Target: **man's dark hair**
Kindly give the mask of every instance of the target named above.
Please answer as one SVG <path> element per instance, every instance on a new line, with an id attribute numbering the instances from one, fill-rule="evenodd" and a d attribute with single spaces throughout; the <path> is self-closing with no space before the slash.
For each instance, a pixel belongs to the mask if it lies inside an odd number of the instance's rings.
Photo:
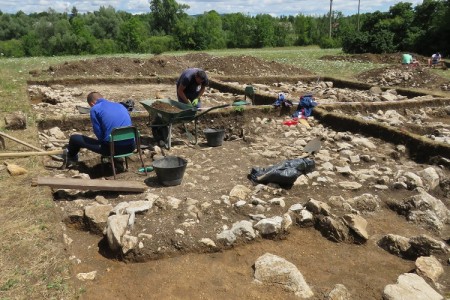
<path id="1" fill-rule="evenodd" d="M 203 82 L 207 82 L 208 80 L 208 78 L 205 71 L 201 70 L 198 70 L 196 74 L 196 76 L 198 76 Z"/>
<path id="2" fill-rule="evenodd" d="M 95 103 L 97 99 L 103 98 L 103 97 L 100 93 L 96 92 L 92 92 L 88 94 L 87 98 L 87 102 L 90 103 Z"/>

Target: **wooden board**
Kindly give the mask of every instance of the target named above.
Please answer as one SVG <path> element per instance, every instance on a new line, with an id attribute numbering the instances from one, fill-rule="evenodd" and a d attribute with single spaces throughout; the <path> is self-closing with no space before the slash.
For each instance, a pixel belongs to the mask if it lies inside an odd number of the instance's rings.
<path id="1" fill-rule="evenodd" d="M 52 188 L 63 189 L 93 190 L 112 191 L 135 192 L 142 192 L 146 191 L 148 187 L 142 182 L 134 181 L 107 180 L 93 179 L 81 179 L 63 178 L 41 177 L 36 178 L 38 179 L 33 180 L 32 185 L 35 186 L 48 186 Z"/>
<path id="2" fill-rule="evenodd" d="M 311 127 L 307 120 L 305 119 L 300 118 L 298 119 L 300 123 L 308 128 L 312 128 Z"/>
<path id="3" fill-rule="evenodd" d="M 0 136 L 2 136 L 8 138 L 12 140 L 28 147 L 32 149 L 36 150 L 40 152 L 45 152 L 45 151 L 37 147 L 25 142 L 11 136 L 6 134 L 7 133 L 0 132 Z M 55 155 L 52 155 L 51 153 L 47 155 L 49 155 L 53 158 L 60 161 L 62 160 L 62 158 Z M 3 142 L 3 148 L 6 148 L 4 141 Z M 59 154 L 58 152 L 57 154 Z"/>
<path id="4" fill-rule="evenodd" d="M 17 157 L 39 156 L 54 155 L 59 155 L 63 154 L 63 150 L 53 150 L 51 151 L 44 151 L 28 152 L 24 152 L 4 153 L 0 153 L 0 157 L 8 157 L 12 158 Z"/>

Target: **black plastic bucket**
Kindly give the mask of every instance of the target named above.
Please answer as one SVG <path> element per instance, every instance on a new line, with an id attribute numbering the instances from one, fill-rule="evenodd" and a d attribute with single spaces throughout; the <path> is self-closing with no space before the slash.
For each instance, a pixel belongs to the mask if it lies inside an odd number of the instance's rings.
<path id="1" fill-rule="evenodd" d="M 211 147 L 214 147 L 221 146 L 224 138 L 225 130 L 223 129 L 216 129 L 208 128 L 204 130 L 204 133 L 207 140 L 207 145 Z"/>
<path id="2" fill-rule="evenodd" d="M 156 173 L 158 179 L 163 185 L 168 186 L 173 186 L 181 184 L 187 164 L 186 160 L 180 157 L 174 156 L 168 156 L 161 159 L 155 160 L 152 165 Z"/>

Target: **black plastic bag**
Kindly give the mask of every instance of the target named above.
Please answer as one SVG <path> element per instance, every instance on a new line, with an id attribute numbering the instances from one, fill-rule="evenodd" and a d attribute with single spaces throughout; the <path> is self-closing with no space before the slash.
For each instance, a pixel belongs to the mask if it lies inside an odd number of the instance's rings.
<path id="1" fill-rule="evenodd" d="M 270 183 L 276 183 L 282 185 L 292 185 L 295 181 L 301 174 L 305 174 L 310 172 L 315 169 L 315 164 L 314 160 L 306 158 L 296 158 L 298 159 L 287 160 L 283 162 L 265 168 L 253 167 L 249 175 L 251 180 L 257 183 L 261 183 L 265 184 Z"/>
<path id="2" fill-rule="evenodd" d="M 134 110 L 135 105 L 134 101 L 130 99 L 131 100 L 127 100 L 123 102 L 120 102 L 120 104 L 122 104 L 127 110 L 131 112 L 132 111 Z"/>

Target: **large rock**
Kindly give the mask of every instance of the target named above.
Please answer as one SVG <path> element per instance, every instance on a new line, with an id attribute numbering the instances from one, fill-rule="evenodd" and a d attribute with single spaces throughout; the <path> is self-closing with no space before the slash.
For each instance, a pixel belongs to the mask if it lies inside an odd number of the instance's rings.
<path id="1" fill-rule="evenodd" d="M 316 220 L 316 225 L 317 229 L 321 232 L 323 236 L 332 241 L 337 242 L 347 242 L 351 240 L 349 237 L 349 229 L 343 221 L 339 219 L 335 219 L 331 217 L 327 216 L 328 217 L 322 217 L 319 215 L 317 222 Z"/>
<path id="2" fill-rule="evenodd" d="M 416 260 L 415 264 L 416 268 L 416 271 L 420 276 L 431 279 L 434 282 L 436 282 L 440 276 L 444 273 L 444 270 L 440 262 L 433 256 L 428 256 L 430 257 L 420 257 Z"/>
<path id="3" fill-rule="evenodd" d="M 231 230 L 236 237 L 240 237 L 239 236 L 243 237 L 247 240 L 253 240 L 256 236 L 256 234 L 253 228 L 253 224 L 249 221 L 243 220 L 244 221 L 240 221 L 233 224 Z"/>
<path id="4" fill-rule="evenodd" d="M 396 255 L 400 257 L 408 256 L 408 252 L 411 246 L 408 238 L 402 236 L 391 234 L 389 234 L 384 236 L 377 242 L 378 246 L 392 254 Z"/>
<path id="5" fill-rule="evenodd" d="M 20 129 L 26 129 L 27 125 L 27 119 L 26 115 L 22 112 L 17 112 L 10 114 L 6 115 L 4 119 L 5 123 L 5 129 L 15 130 Z"/>
<path id="6" fill-rule="evenodd" d="M 90 206 L 86 206 L 84 211 L 85 219 L 90 231 L 93 233 L 101 235 L 104 229 L 111 211 L 114 208 L 110 205 L 92 205 Z"/>
<path id="7" fill-rule="evenodd" d="M 326 216 L 330 216 L 331 214 L 331 210 L 330 206 L 326 203 L 321 201 L 313 200 L 315 199 L 310 199 L 305 205 L 306 209 L 309 211 L 314 214 L 320 214 Z"/>
<path id="8" fill-rule="evenodd" d="M 384 300 L 425 300 L 440 300 L 444 299 L 441 295 L 434 290 L 431 286 L 427 284 L 425 280 L 416 274 L 410 273 L 406 273 L 399 276 L 396 284 L 392 284 L 388 285 L 384 288 L 383 295 Z"/>
<path id="9" fill-rule="evenodd" d="M 432 167 L 429 167 L 417 173 L 422 177 L 424 184 L 428 191 L 429 190 L 433 190 L 439 185 L 440 181 L 439 175 L 438 174 L 436 170 Z"/>
<path id="10" fill-rule="evenodd" d="M 347 204 L 348 202 L 354 210 L 355 209 L 361 212 L 374 212 L 379 210 L 380 208 L 380 202 L 379 198 L 375 195 L 369 193 L 365 193 L 361 195 L 351 198 L 347 200 Z"/>
<path id="11" fill-rule="evenodd" d="M 263 237 L 272 236 L 273 236 L 281 232 L 282 228 L 282 224 L 283 218 L 279 216 L 274 216 L 276 217 L 263 219 L 258 222 L 258 223 L 254 225 L 254 228 L 258 230 L 261 234 Z"/>
<path id="12" fill-rule="evenodd" d="M 325 299 L 328 300 L 352 300 L 351 295 L 345 286 L 341 284 L 336 284 L 332 291 L 327 295 Z"/>
<path id="13" fill-rule="evenodd" d="M 230 197 L 239 199 L 240 200 L 244 200 L 248 197 L 251 192 L 251 190 L 245 186 L 241 185 L 237 185 L 230 191 L 229 195 Z"/>
<path id="14" fill-rule="evenodd" d="M 402 257 L 410 259 L 416 259 L 421 256 L 429 256 L 434 253 L 438 253 L 445 254 L 449 252 L 448 248 L 445 243 L 437 240 L 429 236 L 425 235 L 421 235 L 412 237 L 408 239 L 404 237 L 392 234 L 389 234 L 382 237 L 378 242 L 378 246 L 379 246 L 392 254 Z"/>
<path id="15" fill-rule="evenodd" d="M 108 218 L 107 223 L 106 233 L 108 244 L 111 250 L 115 251 L 122 248 L 122 238 L 126 231 L 128 223 L 129 215 L 113 215 Z"/>
<path id="16" fill-rule="evenodd" d="M 352 229 L 353 234 L 354 233 L 356 241 L 365 242 L 369 239 L 369 236 L 367 232 L 367 221 L 362 217 L 358 215 L 352 214 L 348 214 L 342 217 L 347 226 Z"/>
<path id="17" fill-rule="evenodd" d="M 255 269 L 254 278 L 257 283 L 261 283 L 281 286 L 290 291 L 294 292 L 296 296 L 304 298 L 311 298 L 314 294 L 295 265 L 282 258 L 272 254 L 267 253 L 257 259 L 255 263 Z"/>

